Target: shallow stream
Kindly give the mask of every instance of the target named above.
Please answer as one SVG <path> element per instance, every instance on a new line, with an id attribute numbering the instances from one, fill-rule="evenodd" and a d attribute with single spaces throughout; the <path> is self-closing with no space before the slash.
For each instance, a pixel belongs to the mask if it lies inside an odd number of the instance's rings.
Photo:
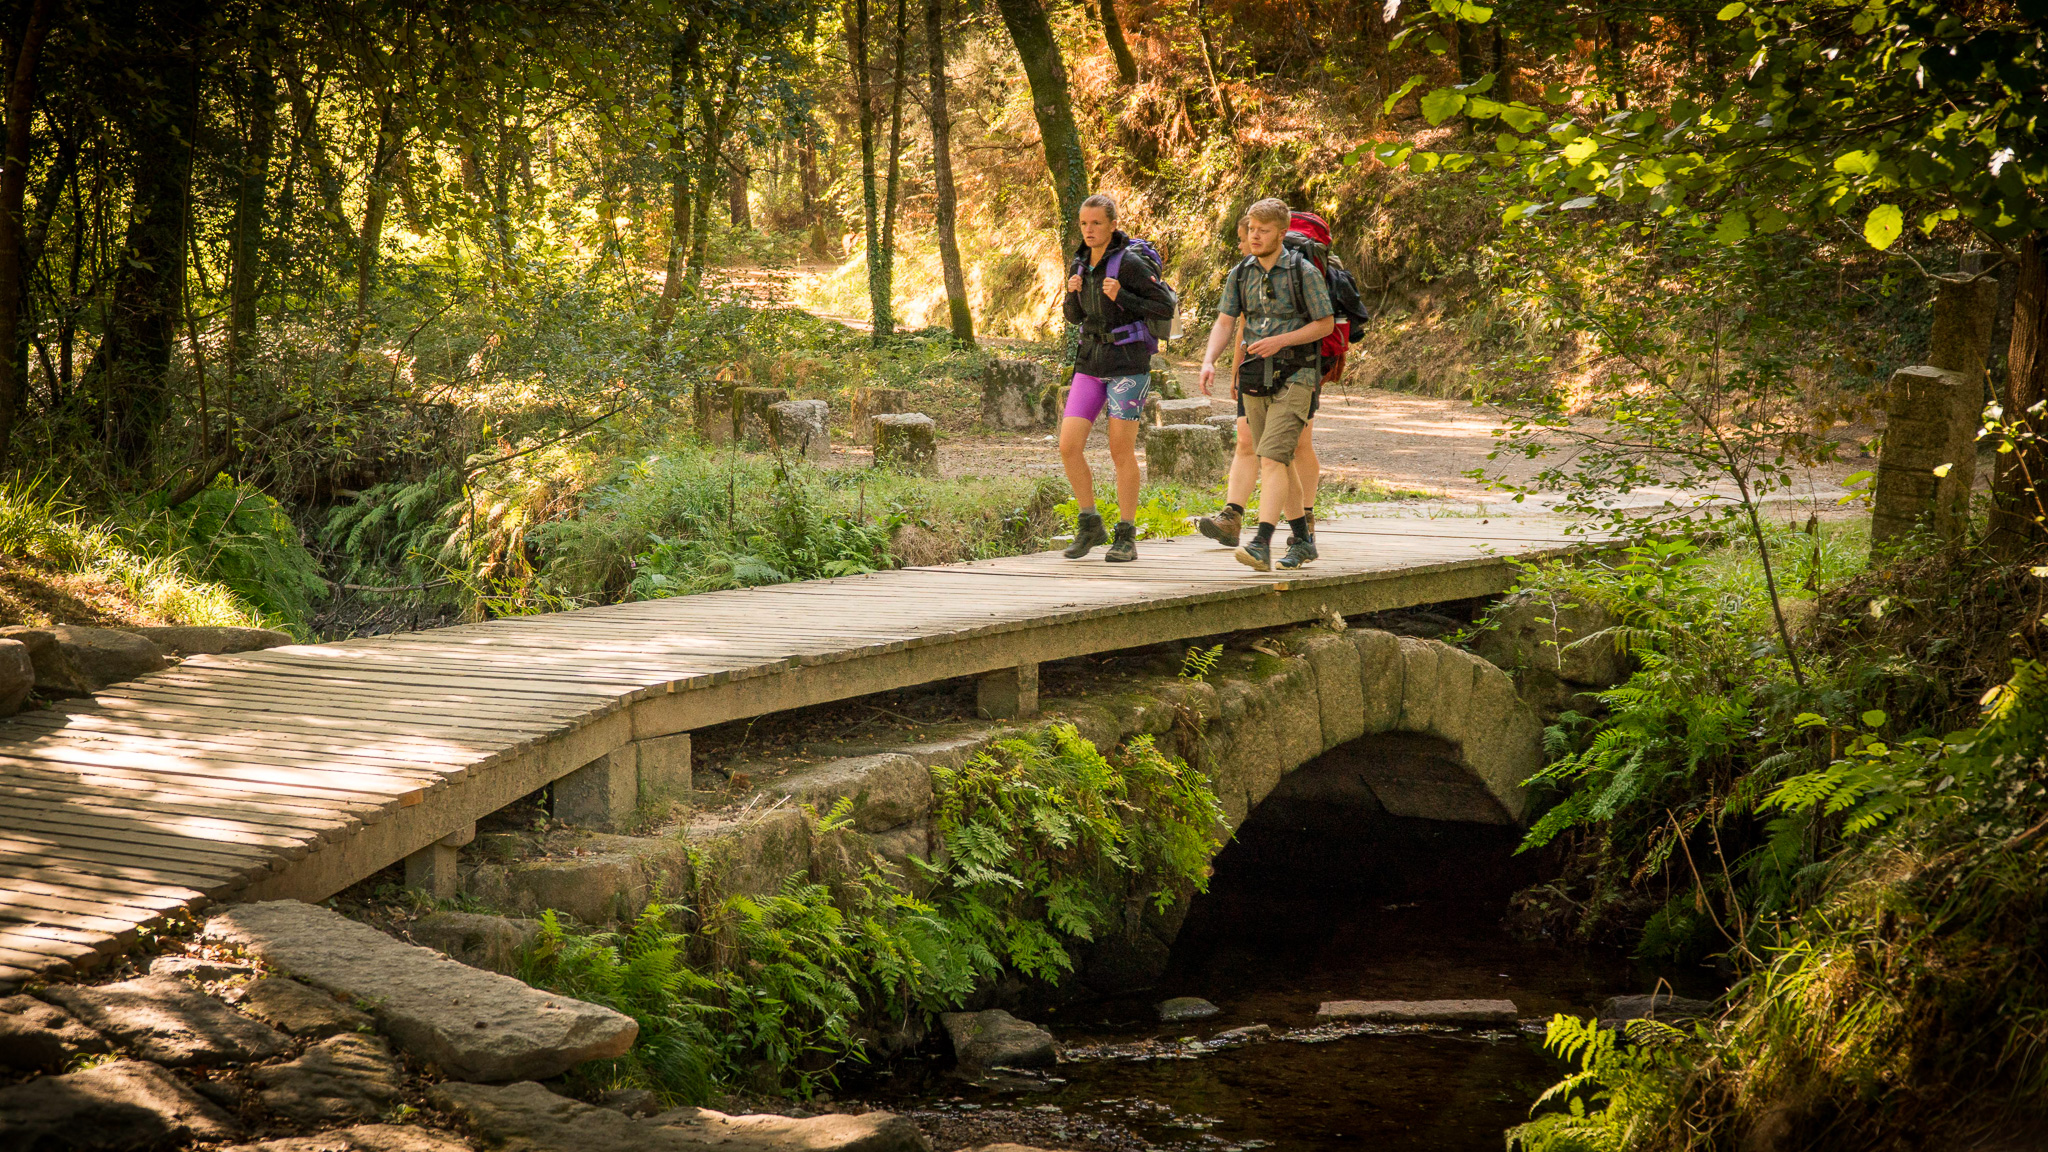
<path id="1" fill-rule="evenodd" d="M 999 1076 L 979 1084 L 961 1080 L 942 1058 L 898 1066 L 889 1082 L 857 1093 L 861 1101 L 912 1115 L 943 1150 L 997 1142 L 1077 1149 L 1218 1152 L 1257 1148 L 1286 1152 L 1335 1149 L 1495 1150 L 1564 1067 L 1541 1049 L 1542 1025 L 1555 1011 L 1590 1012 L 1611 995 L 1650 990 L 1654 978 L 1618 957 L 1515 939 L 1502 924 L 1509 893 L 1536 878 L 1511 829 L 1396 818 L 1346 805 L 1284 802 L 1263 805 L 1217 860 L 1210 892 L 1198 898 L 1176 943 L 1167 976 L 1146 995 L 1081 1003 L 1033 1017 L 1059 1039 L 1063 1061 L 1040 1078 Z M 1517 1028 L 1318 1026 L 1317 1006 L 1334 999 L 1481 999 L 1512 999 L 1524 1023 Z M 1174 1026 L 1158 1023 L 1153 1005 L 1171 996 L 1199 996 L 1223 1009 L 1213 1018 Z M 1209 1044 L 1220 1033 L 1263 1023 L 1272 1034 L 1262 1042 Z"/>

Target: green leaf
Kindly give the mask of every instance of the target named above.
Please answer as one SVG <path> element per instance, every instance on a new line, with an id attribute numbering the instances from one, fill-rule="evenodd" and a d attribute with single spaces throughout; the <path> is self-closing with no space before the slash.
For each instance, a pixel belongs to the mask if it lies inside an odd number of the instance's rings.
<path id="1" fill-rule="evenodd" d="M 1436 153 L 1417 151 L 1408 156 L 1407 161 L 1409 170 L 1413 173 L 1422 174 L 1434 171 L 1441 162 L 1441 156 Z"/>
<path id="2" fill-rule="evenodd" d="M 1867 241 L 1878 250 L 1887 250 L 1900 236 L 1903 226 L 1902 211 L 1895 205 L 1881 204 L 1870 211 L 1865 220 L 1863 234 Z"/>
<path id="3" fill-rule="evenodd" d="M 1390 114 L 1397 103 L 1403 98 L 1423 83 L 1423 76 L 1418 75 L 1410 77 L 1390 95 L 1384 100 L 1382 108 L 1383 114 Z"/>
<path id="4" fill-rule="evenodd" d="M 1464 108 L 1467 99 L 1464 95 L 1448 89 L 1437 89 L 1421 98 L 1421 111 L 1430 125 L 1437 125 Z"/>
<path id="5" fill-rule="evenodd" d="M 1572 199 L 1558 205 L 1559 209 L 1567 211 L 1584 209 L 1593 207 L 1598 204 L 1598 196 L 1586 196 Z"/>
<path id="6" fill-rule="evenodd" d="M 1582 137 L 1573 141 L 1563 149 L 1562 156 L 1567 162 L 1575 166 L 1581 165 L 1598 152 L 1599 148 L 1598 141 L 1591 137 Z"/>
<path id="7" fill-rule="evenodd" d="M 1852 176 L 1869 176 L 1876 170 L 1879 157 L 1875 152 L 1858 150 L 1842 154 L 1835 159 L 1833 166 L 1836 171 Z"/>
<path id="8" fill-rule="evenodd" d="M 1750 234 L 1750 222 L 1746 212 L 1735 210 L 1724 214 L 1719 221 L 1713 233 L 1713 239 L 1718 243 L 1726 245 L 1736 245 L 1747 239 Z"/>
<path id="9" fill-rule="evenodd" d="M 1541 111 L 1518 103 L 1503 104 L 1499 119 L 1517 132 L 1528 133 L 1544 123 L 1545 117 Z"/>
<path id="10" fill-rule="evenodd" d="M 1442 55 L 1449 51 L 1450 44 L 1441 34 L 1431 33 L 1425 38 L 1424 45 L 1427 50 L 1436 55 Z"/>
<path id="11" fill-rule="evenodd" d="M 1716 19 L 1722 21 L 1727 21 L 1735 19 L 1748 11 L 1748 4 L 1739 0 L 1729 3 L 1719 10 Z"/>
<path id="12" fill-rule="evenodd" d="M 1882 710 L 1872 709 L 1861 714 L 1860 719 L 1865 726 L 1875 729 L 1885 725 L 1888 715 Z"/>
<path id="13" fill-rule="evenodd" d="M 1774 207 L 1767 206 L 1757 211 L 1754 222 L 1756 231 L 1760 234 L 1768 235 L 1781 231 L 1790 223 L 1791 219 L 1786 213 Z"/>

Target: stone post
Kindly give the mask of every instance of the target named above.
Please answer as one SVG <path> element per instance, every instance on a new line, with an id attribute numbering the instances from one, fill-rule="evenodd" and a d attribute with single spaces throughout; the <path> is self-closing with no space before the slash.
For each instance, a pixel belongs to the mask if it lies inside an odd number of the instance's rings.
<path id="1" fill-rule="evenodd" d="M 1211 405 L 1208 398 L 1198 398 L 1184 399 L 1165 399 L 1161 401 L 1158 422 L 1161 426 L 1177 424 L 1203 424 L 1211 417 Z"/>
<path id="2" fill-rule="evenodd" d="M 553 795 L 553 817 L 564 823 L 607 831 L 623 828 L 631 823 L 639 801 L 639 777 L 636 745 L 629 744 L 591 762 L 555 781 Z"/>
<path id="3" fill-rule="evenodd" d="M 830 458 L 830 445 L 827 402 L 820 400 L 794 400 L 775 403 L 768 407 L 768 422 L 770 437 L 777 450 L 787 454 L 804 457 L 822 463 Z"/>
<path id="4" fill-rule="evenodd" d="M 742 387 L 734 390 L 732 405 L 734 434 L 743 446 L 751 450 L 759 450 L 768 447 L 771 442 L 770 410 L 774 404 L 788 400 L 787 390 L 774 388 Z"/>
<path id="5" fill-rule="evenodd" d="M 984 371 L 981 410 L 981 422 L 991 430 L 1020 431 L 1041 427 L 1043 422 L 1041 399 L 1047 387 L 1045 368 L 1036 361 L 1017 359 L 1000 359 L 991 362 Z"/>
<path id="6" fill-rule="evenodd" d="M 1929 366 L 1914 366 L 1897 369 L 1888 386 L 1886 423 L 1875 486 L 1871 536 L 1873 546 L 1905 536 L 1924 520 L 1935 533 L 1952 540 L 1961 531 L 1952 507 L 1938 500 L 1939 480 L 1934 471 L 1946 464 L 1954 471 L 1954 416 L 1966 400 L 1980 395 L 1981 380 L 1967 381 L 1960 374 Z"/>
<path id="7" fill-rule="evenodd" d="M 460 847 L 471 843 L 475 837 L 475 825 L 472 823 L 407 856 L 404 862 L 404 886 L 424 893 L 436 900 L 452 899 L 458 892 L 457 866 Z"/>
<path id="8" fill-rule="evenodd" d="M 630 747 L 635 751 L 638 799 L 642 806 L 657 809 L 677 801 L 687 801 L 692 787 L 693 764 L 691 735 L 686 732 L 637 740 Z"/>
<path id="9" fill-rule="evenodd" d="M 874 416 L 873 467 L 935 477 L 939 474 L 936 447 L 936 424 L 929 416 L 916 413 L 893 413 Z"/>
<path id="10" fill-rule="evenodd" d="M 1966 386 L 1953 392 L 1954 409 L 1950 414 L 1950 440 L 1945 462 L 1952 466 L 1939 481 L 1936 499 L 1945 508 L 1949 539 L 1955 539 L 1968 525 L 1970 494 L 1974 486 L 1978 432 L 1981 428 L 1984 403 L 1983 390 L 1998 299 L 1998 281 L 1982 276 L 1970 281 L 1938 279 L 1928 364 L 1962 376 Z M 1966 266 L 1980 262 L 1966 258 Z"/>
<path id="11" fill-rule="evenodd" d="M 1236 445 L 1236 424 L 1237 418 L 1234 414 L 1211 415 L 1201 422 L 1220 431 L 1225 447 L 1234 449 Z"/>
<path id="12" fill-rule="evenodd" d="M 874 435 L 872 420 L 877 415 L 907 411 L 907 391 L 899 388 L 870 387 L 856 390 L 852 395 L 850 403 L 851 434 L 856 442 L 871 443 Z"/>
<path id="13" fill-rule="evenodd" d="M 982 718 L 999 720 L 1030 718 L 1038 714 L 1039 665 L 1033 662 L 988 673 L 977 680 L 977 711 Z"/>
<path id="14" fill-rule="evenodd" d="M 1169 479 L 1196 484 L 1211 484 L 1222 478 L 1228 469 L 1230 449 L 1216 428 L 1204 424 L 1169 424 L 1153 430 L 1145 445 L 1148 480 L 1156 482 Z"/>
<path id="15" fill-rule="evenodd" d="M 697 384 L 692 394 L 694 425 L 700 439 L 711 444 L 724 444 L 731 441 L 733 428 L 732 407 L 733 385 L 724 382 L 706 381 Z"/>

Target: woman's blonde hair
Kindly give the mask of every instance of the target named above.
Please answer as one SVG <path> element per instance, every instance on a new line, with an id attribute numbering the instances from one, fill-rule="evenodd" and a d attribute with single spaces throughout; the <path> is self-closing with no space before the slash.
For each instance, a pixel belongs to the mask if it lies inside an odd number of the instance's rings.
<path id="1" fill-rule="evenodd" d="M 1104 211 L 1109 222 L 1114 223 L 1118 220 L 1117 204 L 1113 197 L 1103 193 L 1097 193 L 1089 196 L 1080 204 L 1079 209 L 1099 208 Z"/>

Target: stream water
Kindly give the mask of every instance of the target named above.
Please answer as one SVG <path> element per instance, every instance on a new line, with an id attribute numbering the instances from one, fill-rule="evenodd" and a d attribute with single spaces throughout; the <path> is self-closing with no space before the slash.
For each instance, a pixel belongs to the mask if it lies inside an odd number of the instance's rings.
<path id="1" fill-rule="evenodd" d="M 1517 940 L 1501 925 L 1509 894 L 1536 877 L 1514 852 L 1516 829 L 1393 818 L 1378 810 L 1279 799 L 1261 806 L 1217 860 L 1210 891 L 1197 899 L 1176 942 L 1168 974 L 1144 996 L 1078 1003 L 1034 1017 L 1056 1034 L 1063 1060 L 1044 1074 L 968 1082 L 952 1073 L 944 1057 L 898 1065 L 889 1081 L 858 1093 L 863 1102 L 913 1115 L 941 1151 L 1002 1141 L 1104 1152 L 1369 1149 L 1498 1150 L 1504 1129 L 1526 1118 L 1533 1100 L 1564 1071 L 1542 1048 L 1542 1022 L 1559 1011 L 1590 1012 L 1610 995 L 1650 990 L 1652 978 L 1618 957 Z M 1512 999 L 1525 1024 L 1487 1029 L 1438 1026 L 1318 1028 L 1317 1006 L 1332 999 L 1473 999 Z M 1153 1005 L 1172 996 L 1200 996 L 1223 1009 L 1214 1018 L 1175 1025 L 1159 1024 Z M 1209 1044 L 1220 1033 L 1263 1023 L 1272 1033 L 1262 1042 Z"/>

